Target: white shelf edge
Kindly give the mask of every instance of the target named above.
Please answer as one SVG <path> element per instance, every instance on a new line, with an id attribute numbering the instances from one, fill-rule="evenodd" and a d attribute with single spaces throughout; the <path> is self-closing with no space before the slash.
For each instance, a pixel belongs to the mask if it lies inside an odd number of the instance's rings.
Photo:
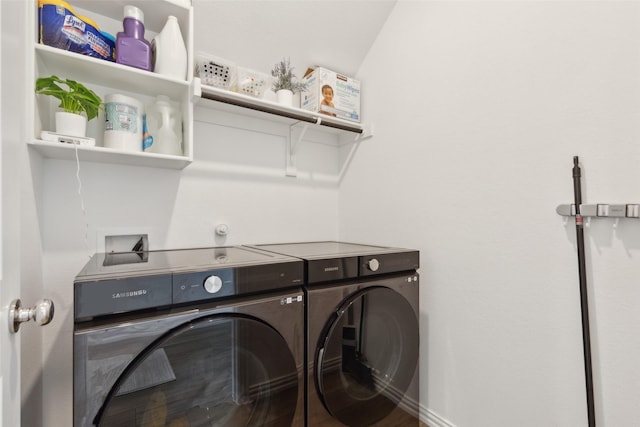
<path id="1" fill-rule="evenodd" d="M 368 136 L 366 132 L 367 127 L 361 123 L 346 120 L 327 116 L 298 108 L 282 105 L 275 102 L 259 99 L 246 95 L 210 86 L 199 84 L 199 78 L 194 78 L 194 93 L 197 106 L 209 107 L 213 105 L 219 106 L 226 104 L 232 106 L 221 109 L 230 110 L 242 114 L 243 109 L 249 110 L 244 114 L 249 115 L 248 111 L 255 111 L 261 114 L 269 114 L 282 117 L 292 122 L 301 121 L 324 128 L 340 132 L 348 132 L 358 134 L 364 137 Z"/>
<path id="2" fill-rule="evenodd" d="M 171 88 L 170 92 L 171 98 L 176 98 L 187 91 L 192 82 L 178 79 L 97 58 L 92 57 L 46 45 L 35 43 L 36 55 L 40 55 L 48 65 L 55 68 L 54 72 L 63 71 L 70 74 L 76 80 L 86 81 L 86 76 L 92 76 L 91 83 L 103 86 L 115 86 L 124 87 L 127 91 L 138 92 L 142 89 L 144 93 L 151 96 L 156 94 L 158 85 Z M 61 75 L 62 79 L 70 76 Z"/>
<path id="3" fill-rule="evenodd" d="M 123 10 L 126 5 L 130 5 L 135 6 L 142 10 L 145 15 L 145 28 L 146 32 L 158 33 L 163 27 L 167 16 L 172 15 L 177 16 L 179 20 L 189 14 L 192 7 L 191 1 L 169 0 L 102 0 L 98 1 L 94 0 L 73 0 L 72 5 L 73 9 L 80 15 L 84 14 L 89 15 L 95 14 L 104 16 L 117 21 L 121 21 L 123 17 Z M 100 25 L 100 20 L 96 22 Z"/>
<path id="4" fill-rule="evenodd" d="M 77 146 L 78 157 L 81 161 L 86 161 L 102 163 L 109 163 L 151 167 L 173 169 L 183 169 L 191 163 L 192 159 L 186 156 L 178 156 L 140 152 L 128 152 L 101 147 L 85 146 Z M 76 146 L 69 144 L 65 144 L 34 139 L 27 144 L 46 158 L 68 160 L 76 160 Z"/>

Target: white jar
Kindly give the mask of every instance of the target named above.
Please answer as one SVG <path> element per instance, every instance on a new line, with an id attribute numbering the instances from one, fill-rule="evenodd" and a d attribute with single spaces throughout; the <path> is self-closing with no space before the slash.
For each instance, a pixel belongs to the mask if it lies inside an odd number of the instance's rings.
<path id="1" fill-rule="evenodd" d="M 143 104 L 134 98 L 119 94 L 110 94 L 105 96 L 105 120 L 104 147 L 125 151 L 142 152 L 142 120 L 144 112 Z"/>

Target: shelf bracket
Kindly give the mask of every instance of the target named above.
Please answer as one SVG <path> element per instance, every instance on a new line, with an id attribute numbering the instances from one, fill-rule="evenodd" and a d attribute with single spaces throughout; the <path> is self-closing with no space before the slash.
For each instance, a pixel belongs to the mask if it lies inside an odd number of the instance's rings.
<path id="1" fill-rule="evenodd" d="M 360 143 L 364 138 L 356 137 L 353 142 L 351 147 L 345 159 L 342 164 L 338 177 L 338 182 L 342 182 L 345 174 L 358 148 Z"/>
<path id="2" fill-rule="evenodd" d="M 285 175 L 291 177 L 297 177 L 297 164 L 296 160 L 297 152 L 300 143 L 311 124 L 304 122 L 296 122 L 289 126 L 289 134 L 286 140 L 286 168 Z M 318 119 L 317 124 L 320 124 L 320 119 Z"/>
<path id="3" fill-rule="evenodd" d="M 363 125 L 363 132 L 355 137 L 359 141 L 361 141 L 366 140 L 372 138 L 374 135 L 374 126 L 372 123 L 368 123 L 370 124 Z"/>
<path id="4" fill-rule="evenodd" d="M 355 135 L 351 138 L 345 137 L 341 137 L 340 140 L 343 145 L 350 144 L 352 145 L 348 153 L 345 157 L 340 169 L 338 177 L 338 182 L 342 182 L 342 181 L 359 146 L 362 141 L 369 139 L 373 137 L 374 133 L 373 125 L 370 125 L 363 128 L 363 132 Z"/>
<path id="5" fill-rule="evenodd" d="M 313 126 L 317 126 L 322 124 L 322 118 L 318 117 L 315 123 L 302 122 L 302 121 L 294 123 L 289 127 L 289 134 L 286 141 L 286 168 L 285 175 L 289 177 L 297 177 L 297 164 L 296 160 L 297 152 L 300 143 L 304 137 L 308 129 Z M 343 161 L 338 176 L 338 182 L 341 182 L 358 148 L 361 141 L 366 140 L 373 137 L 373 125 L 365 127 L 362 133 L 351 135 L 341 135 L 340 139 L 340 145 L 350 144 L 351 147 L 346 156 L 343 157 Z"/>

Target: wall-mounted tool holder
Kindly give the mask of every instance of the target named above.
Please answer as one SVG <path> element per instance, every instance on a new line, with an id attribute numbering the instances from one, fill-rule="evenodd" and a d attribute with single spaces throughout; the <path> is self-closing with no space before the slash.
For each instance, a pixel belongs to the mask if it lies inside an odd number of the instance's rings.
<path id="1" fill-rule="evenodd" d="M 640 218 L 640 204 L 580 204 L 580 213 L 582 217 L 598 217 L 621 218 Z M 575 216 L 576 214 L 575 204 L 564 204 L 557 206 L 556 211 L 560 216 Z"/>

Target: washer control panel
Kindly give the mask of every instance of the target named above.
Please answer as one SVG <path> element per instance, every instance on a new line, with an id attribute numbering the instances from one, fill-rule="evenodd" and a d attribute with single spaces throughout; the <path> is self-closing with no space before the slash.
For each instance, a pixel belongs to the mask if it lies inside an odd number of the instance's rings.
<path id="1" fill-rule="evenodd" d="M 180 303 L 220 298 L 237 294 L 234 270 L 230 268 L 221 270 L 186 273 L 176 273 L 173 277 L 173 303 Z"/>

